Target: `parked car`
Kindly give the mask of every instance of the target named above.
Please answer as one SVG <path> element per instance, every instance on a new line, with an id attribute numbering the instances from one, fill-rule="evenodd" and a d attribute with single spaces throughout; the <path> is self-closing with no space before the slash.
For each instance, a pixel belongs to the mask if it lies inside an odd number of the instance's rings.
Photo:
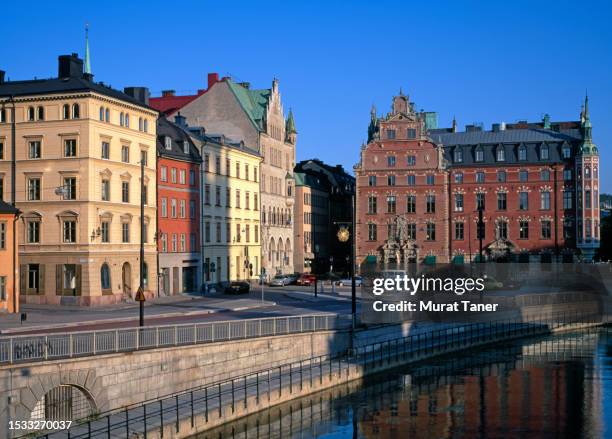
<path id="1" fill-rule="evenodd" d="M 297 285 L 305 286 L 309 286 L 313 285 L 316 279 L 316 276 L 312 274 L 307 273 L 303 273 L 296 281 Z"/>
<path id="2" fill-rule="evenodd" d="M 230 282 L 220 282 L 218 285 L 220 286 L 216 289 L 222 291 L 226 294 L 248 294 L 250 290 L 250 283 L 243 281 L 232 281 Z"/>
<path id="3" fill-rule="evenodd" d="M 288 276 L 284 275 L 277 275 L 270 281 L 269 285 L 272 286 L 285 286 L 290 284 L 290 280 Z"/>
<path id="4" fill-rule="evenodd" d="M 289 274 L 285 276 L 288 278 L 289 284 L 296 284 L 297 280 L 298 280 L 299 276 L 298 274 Z"/>
<path id="5" fill-rule="evenodd" d="M 343 278 L 337 281 L 335 285 L 342 286 L 351 286 L 351 278 L 349 277 L 347 278 Z M 363 280 L 361 276 L 355 276 L 355 282 L 356 286 L 361 286 L 363 282 Z"/>

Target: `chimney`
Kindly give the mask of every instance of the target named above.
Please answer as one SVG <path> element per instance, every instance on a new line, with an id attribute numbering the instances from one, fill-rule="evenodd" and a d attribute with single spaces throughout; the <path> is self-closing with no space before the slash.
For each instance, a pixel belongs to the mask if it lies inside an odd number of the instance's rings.
<path id="1" fill-rule="evenodd" d="M 249 88 L 250 90 L 250 83 L 248 82 L 242 82 L 237 84 L 248 90 Z"/>
<path id="2" fill-rule="evenodd" d="M 5 76 L 6 72 L 4 70 L 0 70 L 0 84 L 3 84 L 5 81 Z"/>
<path id="3" fill-rule="evenodd" d="M 124 87 L 124 93 L 134 98 L 144 104 L 149 106 L 149 101 L 150 93 L 148 87 Z"/>
<path id="4" fill-rule="evenodd" d="M 83 60 L 81 60 L 75 52 L 70 55 L 62 55 L 58 57 L 58 78 L 62 79 L 67 78 L 83 78 Z"/>
<path id="5" fill-rule="evenodd" d="M 175 117 L 175 124 L 183 128 L 187 128 L 186 118 L 180 114 L 180 110 Z"/>
<path id="6" fill-rule="evenodd" d="M 219 77 L 218 73 L 208 73 L 208 78 L 207 76 L 208 84 L 208 89 L 210 89 L 215 83 L 219 81 Z"/>
<path id="7" fill-rule="evenodd" d="M 499 132 L 500 130 L 500 124 L 498 123 L 493 123 L 492 126 L 492 132 Z"/>
<path id="8" fill-rule="evenodd" d="M 162 97 L 170 97 L 175 96 L 175 90 L 162 90 Z"/>

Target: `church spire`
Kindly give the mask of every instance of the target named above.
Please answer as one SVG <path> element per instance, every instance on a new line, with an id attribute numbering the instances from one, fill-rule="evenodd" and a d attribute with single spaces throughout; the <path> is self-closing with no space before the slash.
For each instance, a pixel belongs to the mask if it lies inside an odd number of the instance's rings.
<path id="1" fill-rule="evenodd" d="M 294 118 L 293 113 L 291 108 L 286 121 L 285 130 L 285 134 L 286 142 L 295 145 L 297 132 L 295 126 Z"/>
<path id="2" fill-rule="evenodd" d="M 85 73 L 90 75 L 92 74 L 91 70 L 90 57 L 89 47 L 88 34 L 88 24 L 86 24 L 85 29 L 85 41 L 86 45 L 85 50 Z"/>

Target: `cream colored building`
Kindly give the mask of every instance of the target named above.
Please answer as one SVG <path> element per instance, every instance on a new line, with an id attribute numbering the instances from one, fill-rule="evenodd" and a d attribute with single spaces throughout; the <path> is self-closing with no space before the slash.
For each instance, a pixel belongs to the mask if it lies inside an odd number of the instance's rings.
<path id="1" fill-rule="evenodd" d="M 200 148 L 202 159 L 202 190 L 201 233 L 203 270 L 202 274 L 205 284 L 231 280 L 246 280 L 257 279 L 261 267 L 260 222 L 261 197 L 260 192 L 260 170 L 262 158 L 257 152 L 245 146 L 243 142 L 234 142 L 221 135 L 205 135 L 203 131 L 191 128 L 193 139 Z"/>
<path id="2" fill-rule="evenodd" d="M 146 187 L 145 228 L 145 289 L 150 297 L 155 292 L 157 271 L 154 235 L 156 228 L 156 111 L 151 109 L 141 100 L 93 81 L 93 75 L 83 72 L 83 62 L 74 54 L 59 57 L 58 77 L 54 79 L 6 82 L 0 72 L 0 142 L 3 146 L 3 154 L 0 158 L 0 177 L 4 200 L 12 200 L 12 130 L 15 129 L 15 189 L 16 205 L 23 213 L 19 223 L 20 286 L 22 303 L 34 303 L 96 305 L 114 303 L 135 295 L 139 285 L 140 267 L 140 157 L 146 160 L 144 182 Z M 145 89 L 130 89 L 131 93 L 146 97 Z"/>

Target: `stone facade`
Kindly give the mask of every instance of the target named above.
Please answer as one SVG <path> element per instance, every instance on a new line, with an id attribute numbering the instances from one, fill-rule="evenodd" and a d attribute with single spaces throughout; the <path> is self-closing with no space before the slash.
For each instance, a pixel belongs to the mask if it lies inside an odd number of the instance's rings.
<path id="1" fill-rule="evenodd" d="M 20 282 L 21 300 L 26 303 L 71 303 L 83 305 L 97 305 L 113 303 L 134 295 L 139 284 L 140 159 L 146 157 L 145 182 L 147 197 L 145 211 L 146 234 L 145 261 L 149 280 L 145 286 L 151 296 L 155 290 L 156 252 L 153 236 L 156 228 L 155 171 L 155 121 L 158 113 L 133 97 L 93 82 L 93 76 L 83 72 L 81 60 L 73 55 L 60 57 L 59 77 L 41 81 L 0 82 L 0 140 L 6 147 L 6 153 L 0 161 L 0 176 L 3 180 L 5 194 L 11 194 L 11 159 L 12 129 L 15 128 L 16 204 L 23 214 L 19 223 Z M 12 121 L 13 104 L 15 117 Z"/>

